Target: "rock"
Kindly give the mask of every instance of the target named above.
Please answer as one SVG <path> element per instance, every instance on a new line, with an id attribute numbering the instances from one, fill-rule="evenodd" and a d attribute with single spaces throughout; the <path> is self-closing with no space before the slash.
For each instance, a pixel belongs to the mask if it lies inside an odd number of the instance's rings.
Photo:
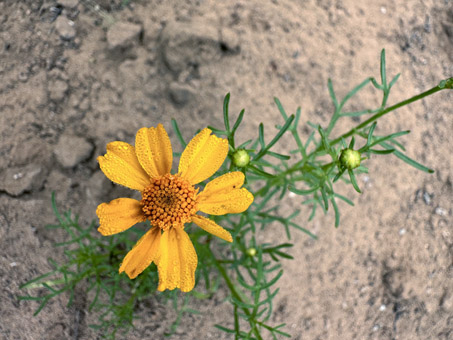
<path id="1" fill-rule="evenodd" d="M 57 3 L 63 6 L 63 7 L 71 9 L 76 8 L 79 2 L 78 0 L 58 0 Z"/>
<path id="2" fill-rule="evenodd" d="M 240 45 L 238 35 L 233 31 L 226 28 L 221 31 L 220 48 L 221 52 L 226 55 L 235 55 L 240 53 Z"/>
<path id="3" fill-rule="evenodd" d="M 222 54 L 221 45 L 218 32 L 216 28 L 201 22 L 191 23 L 169 22 L 162 32 L 160 39 L 163 60 L 170 70 L 177 73 L 191 67 L 197 67 L 201 64 L 221 59 Z"/>
<path id="4" fill-rule="evenodd" d="M 170 97 L 175 104 L 180 106 L 184 106 L 186 104 L 190 101 L 190 99 L 194 97 L 194 93 L 192 89 L 188 86 L 180 84 L 176 82 L 172 82 L 174 83 L 171 83 L 169 89 L 169 93 Z"/>
<path id="5" fill-rule="evenodd" d="M 13 196 L 19 196 L 26 192 L 30 192 L 35 190 L 39 190 L 42 186 L 46 177 L 46 175 L 43 169 L 40 165 L 36 164 L 30 164 L 23 167 L 11 167 L 6 169 L 0 176 L 0 190 L 5 191 L 9 194 Z"/>
<path id="6" fill-rule="evenodd" d="M 111 50 L 120 49 L 124 49 L 133 46 L 137 42 L 142 31 L 142 26 L 126 22 L 117 22 L 108 30 L 107 35 L 108 48 Z"/>
<path id="7" fill-rule="evenodd" d="M 59 102 L 63 100 L 69 88 L 68 84 L 64 81 L 59 79 L 55 80 L 48 83 L 48 88 L 50 99 L 56 102 Z"/>
<path id="8" fill-rule="evenodd" d="M 83 138 L 67 134 L 63 134 L 60 138 L 54 150 L 54 154 L 61 165 L 66 168 L 71 168 L 75 166 L 81 162 L 89 158 L 94 147 L 87 141 Z"/>
<path id="9" fill-rule="evenodd" d="M 74 26 L 74 22 L 62 15 L 60 15 L 55 21 L 55 28 L 61 39 L 66 40 L 71 40 L 75 37 L 76 33 L 76 30 Z"/>

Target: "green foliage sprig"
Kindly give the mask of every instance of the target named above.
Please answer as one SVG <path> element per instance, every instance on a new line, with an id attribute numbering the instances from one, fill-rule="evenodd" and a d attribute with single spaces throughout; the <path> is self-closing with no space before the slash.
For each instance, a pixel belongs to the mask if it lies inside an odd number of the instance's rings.
<path id="1" fill-rule="evenodd" d="M 48 227 L 65 229 L 70 240 L 55 246 L 62 248 L 67 262 L 61 265 L 49 258 L 52 270 L 25 283 L 22 288 L 32 293 L 18 298 L 24 300 L 33 300 L 39 303 L 35 315 L 42 310 L 50 299 L 62 293 L 69 294 L 69 305 L 73 300 L 77 287 L 84 286 L 86 292 L 94 292 L 87 310 L 98 314 L 98 323 L 92 325 L 104 337 L 114 339 L 119 331 L 126 333 L 133 325 L 134 311 L 138 304 L 152 295 L 158 296 L 162 302 L 171 301 L 178 314 L 167 335 L 175 331 L 184 313 L 197 313 L 189 307 L 190 298 L 205 299 L 215 294 L 222 282 L 229 291 L 233 314 L 229 325 L 215 325 L 218 329 L 233 335 L 235 339 L 264 339 L 291 336 L 282 330 L 284 324 L 272 325 L 273 300 L 279 291 L 273 287 L 283 274 L 281 259 L 293 259 L 288 252 L 293 245 L 290 241 L 292 230 L 299 230 L 316 239 L 316 235 L 295 222 L 301 211 L 297 210 L 284 217 L 279 214 L 279 202 L 288 191 L 307 198 L 301 203 L 312 206 L 308 220 L 313 219 L 319 207 L 326 214 L 333 207 L 336 228 L 340 223 L 339 200 L 353 206 L 352 201 L 335 190 L 335 183 L 340 179 L 351 185 L 357 192 L 361 193 L 356 176 L 369 170 L 362 164 L 373 154 L 383 156 L 392 154 L 413 167 L 429 173 L 434 171 L 410 158 L 398 138 L 407 134 L 411 131 L 401 131 L 383 135 L 375 135 L 376 122 L 386 114 L 442 90 L 453 88 L 453 78 L 441 81 L 439 85 L 427 91 L 391 106 L 387 106 L 390 91 L 399 78 L 399 74 L 387 81 L 384 50 L 382 50 L 380 66 L 380 82 L 371 76 L 349 91 L 339 102 L 335 93 L 332 80 L 327 81 L 334 112 L 327 126 L 306 122 L 313 129 L 304 143 L 300 134 L 301 107 L 289 116 L 276 97 L 275 102 L 283 121 L 271 138 L 265 137 L 264 124 L 259 125 L 257 138 L 239 142 L 235 135 L 246 115 L 243 109 L 232 125 L 229 113 L 230 94 L 226 95 L 223 107 L 224 129 L 209 127 L 215 132 L 229 140 L 229 160 L 216 175 L 237 169 L 245 174 L 249 190 L 255 195 L 255 201 L 249 209 L 240 215 L 216 216 L 216 222 L 229 228 L 234 240 L 232 246 L 219 243 L 199 228 L 189 233 L 199 258 L 195 289 L 183 297 L 175 291 L 159 293 L 155 290 L 157 279 L 156 267 L 152 265 L 134 281 L 118 273 L 118 268 L 127 251 L 133 244 L 131 234 L 136 233 L 133 238 L 140 237 L 143 233 L 134 228 L 129 232 L 106 238 L 101 237 L 94 230 L 95 222 L 84 229 L 69 211 L 60 215 L 53 195 L 52 205 L 59 224 Z M 351 112 L 344 112 L 345 104 L 369 84 L 382 93 L 381 105 L 377 108 Z M 258 243 L 257 234 L 271 225 L 282 227 L 288 239 L 276 244 Z M 365 116 L 365 120 L 334 139 L 331 134 L 340 118 Z M 283 136 L 290 133 L 297 147 L 286 154 L 270 151 Z M 176 121 L 172 119 L 172 126 L 182 147 L 187 146 Z M 356 138 L 362 140 L 362 146 L 356 149 Z"/>

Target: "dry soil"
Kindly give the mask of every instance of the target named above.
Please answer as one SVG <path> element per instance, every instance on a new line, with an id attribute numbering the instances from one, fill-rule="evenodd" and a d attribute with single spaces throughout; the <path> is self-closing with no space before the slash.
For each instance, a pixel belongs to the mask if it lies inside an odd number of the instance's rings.
<path id="1" fill-rule="evenodd" d="M 62 254 L 52 248 L 53 242 L 65 240 L 65 234 L 50 232 L 44 225 L 55 222 L 49 203 L 54 190 L 60 207 L 79 213 L 84 224 L 94 219 L 98 203 L 128 194 L 127 190 L 113 186 L 101 173 L 95 158 L 105 152 L 106 143 L 115 140 L 132 142 L 137 129 L 161 123 L 171 131 L 170 118 L 176 118 L 186 139 L 206 125 L 220 126 L 223 95 L 231 91 L 230 110 L 235 114 L 245 107 L 245 122 L 238 136 L 244 140 L 255 133 L 262 120 L 269 131 L 282 122 L 272 98 L 277 95 L 289 113 L 302 106 L 302 120 L 326 125 L 332 112 L 326 84 L 330 76 L 340 97 L 368 76 L 379 77 L 379 53 L 385 47 L 389 75 L 402 74 L 389 99 L 390 105 L 439 84 L 439 80 L 453 76 L 453 3 L 448 0 L 371 1 L 335 0 L 214 1 L 210 0 L 130 0 L 36 0 L 24 1 L 2 0 L 0 4 L 0 339 L 11 340 L 96 339 L 99 335 L 87 326 L 92 322 L 83 290 L 78 293 L 75 306 L 66 307 L 68 296 L 62 295 L 51 302 L 37 317 L 32 316 L 37 303 L 17 300 L 20 284 L 50 269 L 47 257 L 62 258 Z M 410 156 L 436 169 L 432 175 L 415 170 L 394 157 L 374 157 L 366 163 L 371 172 L 358 178 L 364 194 L 346 190 L 344 194 L 355 201 L 355 207 L 340 204 L 343 214 L 340 229 L 334 229 L 332 214 L 307 222 L 308 208 L 303 208 L 299 223 L 319 236 L 319 241 L 310 240 L 305 234 L 293 233 L 293 261 L 286 260 L 272 323 L 285 322 L 294 339 L 453 339 L 453 136 L 452 93 L 442 92 L 392 113 L 377 125 L 379 134 L 409 129 L 412 133 L 402 139 Z M 202 314 L 186 316 L 172 339 L 228 339 L 213 324 L 232 325 L 231 310 L 221 291 L 218 297 L 190 305 Z M 151 300 L 151 307 L 138 310 L 139 319 L 126 339 L 161 339 L 175 316 L 171 309 Z M 377 106 L 380 99 L 375 91 L 367 91 L 349 105 L 352 110 Z M 267 240 L 283 238 L 280 228 L 268 228 L 261 236 Z M 300 208 L 300 198 L 287 198 L 285 207 Z M 333 133 L 339 133 L 355 122 L 345 119 Z"/>

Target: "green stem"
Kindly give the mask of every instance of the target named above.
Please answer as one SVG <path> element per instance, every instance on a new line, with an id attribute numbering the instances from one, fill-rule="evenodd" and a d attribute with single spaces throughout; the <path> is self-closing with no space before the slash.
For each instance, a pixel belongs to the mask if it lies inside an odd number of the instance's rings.
<path id="1" fill-rule="evenodd" d="M 225 282 L 230 290 L 231 294 L 238 300 L 242 302 L 243 302 L 242 298 L 236 290 L 235 286 L 234 285 L 228 276 L 225 269 L 217 260 L 210 248 L 208 248 L 213 259 L 213 261 L 215 265 L 225 281 Z M 256 327 L 256 325 L 252 325 L 252 330 L 257 340 L 263 340 L 259 331 Z M 246 316 L 250 318 L 251 314 L 247 308 L 242 308 L 242 309 Z"/>
<path id="2" fill-rule="evenodd" d="M 440 86 L 436 86 L 431 89 L 410 98 L 387 108 L 382 110 L 371 117 L 350 130 L 346 133 L 335 139 L 330 142 L 331 146 L 336 144 L 343 139 L 351 136 L 355 134 L 359 130 L 365 127 L 369 124 L 377 120 L 386 114 L 399 108 L 412 103 L 423 98 L 433 94 L 444 89 L 449 88 L 449 84 L 453 82 L 453 78 L 447 79 L 447 86 L 442 87 Z M 320 146 L 310 154 L 310 156 L 320 151 L 323 146 Z"/>

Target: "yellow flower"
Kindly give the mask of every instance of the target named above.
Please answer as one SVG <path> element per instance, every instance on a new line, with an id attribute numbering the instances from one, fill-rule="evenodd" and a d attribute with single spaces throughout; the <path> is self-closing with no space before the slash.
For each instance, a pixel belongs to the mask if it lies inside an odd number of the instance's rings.
<path id="1" fill-rule="evenodd" d="M 229 232 L 208 218 L 196 214 L 197 210 L 210 215 L 223 215 L 229 213 L 239 213 L 245 211 L 253 201 L 253 196 L 247 189 L 243 188 L 244 176 L 241 172 L 233 172 L 225 174 L 209 182 L 201 193 L 194 186 L 210 177 L 220 168 L 228 153 L 228 141 L 211 135 L 211 130 L 205 128 L 193 138 L 182 153 L 177 174 L 170 174 L 173 157 L 171 142 L 163 126 L 159 124 L 156 128 L 142 128 L 136 133 L 135 147 L 125 142 L 116 141 L 108 144 L 106 155 L 97 157 L 101 170 L 113 182 L 141 192 L 142 197 L 141 201 L 128 198 L 120 198 L 99 205 L 96 212 L 100 222 L 99 232 L 105 236 L 123 232 L 137 223 L 149 220 L 152 226 L 125 257 L 118 272 L 125 272 L 132 280 L 153 262 L 157 265 L 159 274 L 158 290 L 173 289 L 178 288 L 185 292 L 192 290 L 195 282 L 195 272 L 198 259 L 192 243 L 184 228 L 184 223 L 193 222 L 206 231 L 229 242 L 233 242 Z"/>

